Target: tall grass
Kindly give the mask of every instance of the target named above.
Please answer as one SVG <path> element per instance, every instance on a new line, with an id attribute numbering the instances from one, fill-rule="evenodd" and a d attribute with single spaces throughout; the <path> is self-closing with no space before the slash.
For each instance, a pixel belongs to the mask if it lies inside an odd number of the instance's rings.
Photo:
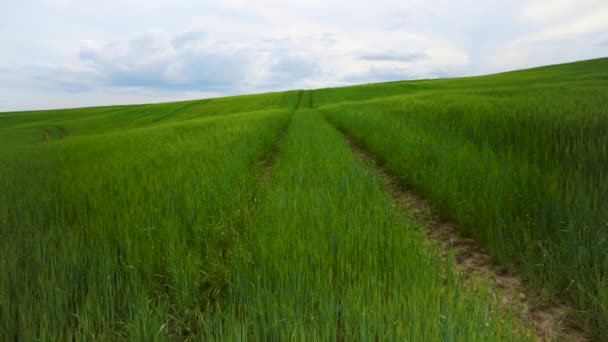
<path id="1" fill-rule="evenodd" d="M 458 221 L 463 231 L 489 246 L 492 253 L 499 261 L 516 263 L 545 299 L 555 296 L 565 297 L 576 309 L 572 313 L 584 327 L 596 337 L 608 336 L 608 263 L 606 244 L 608 229 L 608 173 L 604 166 L 608 164 L 608 81 L 606 77 L 607 59 L 556 67 L 539 69 L 467 80 L 438 81 L 437 89 L 417 92 L 406 95 L 324 107 L 322 111 L 337 124 L 350 132 L 386 163 L 392 172 L 427 195 L 441 208 L 444 215 Z M 539 81 L 523 84 L 520 79 L 534 80 L 536 71 Z M 449 82 L 458 83 L 460 88 L 446 89 Z"/>
<path id="2" fill-rule="evenodd" d="M 296 113 L 281 145 L 271 178 L 259 196 L 254 221 L 246 229 L 245 239 L 252 256 L 251 262 L 235 268 L 231 280 L 235 291 L 225 312 L 225 329 L 212 336 L 218 339 L 285 340 L 455 340 L 478 341 L 523 339 L 514 331 L 512 321 L 506 316 L 497 312 L 496 301 L 491 298 L 480 284 L 468 292 L 446 263 L 441 261 L 436 250 L 424 246 L 420 232 L 413 229 L 409 222 L 398 216 L 374 172 L 354 156 L 340 134 L 313 111 L 304 110 Z"/>
<path id="3" fill-rule="evenodd" d="M 227 293 L 230 286 L 227 282 L 229 266 L 237 260 L 248 257 L 242 246 L 239 230 L 250 218 L 253 195 L 258 178 L 254 163 L 287 119 L 286 110 L 254 114 L 239 114 L 102 135 L 74 137 L 37 146 L 25 146 L 2 156 L 0 186 L 0 249 L 2 253 L 0 266 L 0 335 L 4 340 L 139 339 L 146 340 L 170 336 L 188 336 L 196 333 L 196 329 Z"/>

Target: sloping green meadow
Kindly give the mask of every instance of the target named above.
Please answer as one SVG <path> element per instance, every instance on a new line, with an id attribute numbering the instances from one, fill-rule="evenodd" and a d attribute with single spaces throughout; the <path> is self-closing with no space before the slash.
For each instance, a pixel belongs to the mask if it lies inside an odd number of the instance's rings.
<path id="1" fill-rule="evenodd" d="M 524 340 L 532 337 L 499 305 L 500 297 L 479 281 L 465 284 L 404 214 L 397 212 L 371 166 L 361 161 L 350 151 L 337 127 L 351 135 L 383 162 L 390 172 L 431 199 L 445 217 L 458 223 L 462 231 L 488 247 L 498 263 L 515 264 L 543 301 L 558 297 L 566 300 L 578 322 L 594 339 L 608 336 L 608 241 L 608 58 L 474 78 L 397 82 L 340 88 L 240 96 L 173 103 L 28 112 L 0 113 L 0 275 L 0 338 L 4 340 L 173 340 L 178 339 L 209 340 Z M 45 130 L 50 132 L 50 141 L 44 141 Z"/>
<path id="2" fill-rule="evenodd" d="M 428 90 L 406 91 L 401 96 L 379 97 L 355 103 L 328 104 L 320 109 L 332 122 L 349 132 L 384 163 L 390 171 L 431 199 L 442 210 L 444 217 L 458 222 L 462 231 L 488 246 L 493 256 L 500 262 L 517 264 L 525 277 L 539 292 L 542 301 L 555 297 L 565 298 L 576 309 L 571 312 L 585 328 L 597 337 L 608 335 L 608 174 L 608 58 L 476 78 L 417 82 L 420 88 L 437 86 Z M 331 90 L 334 97 L 347 97 L 348 88 Z M 379 92 L 378 86 L 364 86 L 366 94 Z"/>

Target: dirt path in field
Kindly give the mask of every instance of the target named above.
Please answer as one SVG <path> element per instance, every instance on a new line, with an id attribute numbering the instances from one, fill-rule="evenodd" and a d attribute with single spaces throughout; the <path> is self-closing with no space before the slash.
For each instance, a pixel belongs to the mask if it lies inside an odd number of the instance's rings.
<path id="1" fill-rule="evenodd" d="M 546 303 L 536 303 L 531 308 L 526 293 L 532 293 L 527 290 L 521 279 L 513 268 L 508 269 L 497 265 L 493 263 L 487 250 L 476 243 L 471 239 L 462 236 L 454 223 L 442 221 L 430 202 L 407 187 L 402 185 L 397 178 L 388 173 L 373 156 L 344 131 L 340 130 L 343 134 L 347 143 L 359 158 L 374 165 L 377 176 L 381 179 L 392 198 L 395 206 L 400 212 L 404 212 L 423 228 L 428 240 L 439 247 L 442 258 L 446 258 L 450 253 L 454 253 L 454 267 L 462 273 L 467 280 L 476 277 L 486 278 L 492 288 L 500 288 L 503 297 L 501 301 L 503 305 L 513 311 L 524 326 L 528 326 L 536 335 L 538 341 L 586 341 L 584 334 L 572 326 L 566 314 L 567 310 L 565 306 L 558 302 Z"/>
<path id="2" fill-rule="evenodd" d="M 54 138 L 62 139 L 66 138 L 68 136 L 68 132 L 67 131 L 64 127 L 60 126 L 49 126 L 53 128 L 45 128 L 44 128 L 42 134 L 43 132 L 43 136 L 42 141 L 45 142 L 49 141 L 54 139 L 52 133 L 53 129 L 54 128 L 57 132 L 57 136 Z"/>
<path id="3" fill-rule="evenodd" d="M 68 134 L 66 129 L 64 127 L 60 126 L 56 126 L 56 127 L 59 132 L 59 138 L 62 139 L 66 138 Z"/>
<path id="4" fill-rule="evenodd" d="M 288 126 L 289 128 L 290 119 L 281 129 L 279 134 L 275 138 L 266 152 L 263 157 L 258 160 L 258 166 L 262 172 L 262 182 L 266 183 L 270 180 L 274 163 L 278 155 L 279 151 L 279 147 L 286 134 Z"/>

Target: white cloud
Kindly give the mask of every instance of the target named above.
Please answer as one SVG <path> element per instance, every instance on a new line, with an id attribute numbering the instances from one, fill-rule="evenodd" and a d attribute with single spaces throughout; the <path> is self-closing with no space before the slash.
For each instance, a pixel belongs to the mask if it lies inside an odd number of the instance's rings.
<path id="1" fill-rule="evenodd" d="M 579 14 L 571 18 L 565 19 L 558 22 L 552 23 L 547 27 L 520 38 L 515 42 L 521 44 L 526 44 L 554 40 L 564 40 L 578 37 L 584 35 L 596 33 L 608 32 L 608 2 L 585 13 Z"/>
<path id="2" fill-rule="evenodd" d="M 469 75 L 608 55 L 608 4 L 603 0 L 566 1 L 562 0 L 513 1 L 507 0 L 464 0 L 456 3 L 449 0 L 375 0 L 312 0 L 260 1 L 228 0 L 217 2 L 206 0 L 116 0 L 93 2 L 65 0 L 6 0 L 0 13 L 0 43 L 4 48 L 0 58 L 0 110 L 55 106 L 60 106 L 123 103 L 131 96 L 136 103 L 146 99 L 175 99 L 203 94 L 231 94 L 403 79 Z M 34 95 L 40 100 L 30 101 Z"/>
<path id="3" fill-rule="evenodd" d="M 490 72 L 559 63 L 570 61 L 608 56 L 608 46 L 602 44 L 602 37 L 608 36 L 608 3 L 594 0 L 585 0 L 577 2 L 560 0 L 554 1 L 541 0 L 523 7 L 520 13 L 520 18 L 533 24 L 529 29 L 507 41 L 503 42 L 500 48 L 487 55 L 483 63 L 485 65 L 484 72 Z"/>
<path id="4" fill-rule="evenodd" d="M 576 1 L 570 0 L 536 0 L 525 3 L 521 11 L 521 17 L 526 20 L 534 22 L 544 22 L 570 16 L 574 13 L 591 9 L 596 6 L 605 4 L 605 0 L 580 0 Z"/>

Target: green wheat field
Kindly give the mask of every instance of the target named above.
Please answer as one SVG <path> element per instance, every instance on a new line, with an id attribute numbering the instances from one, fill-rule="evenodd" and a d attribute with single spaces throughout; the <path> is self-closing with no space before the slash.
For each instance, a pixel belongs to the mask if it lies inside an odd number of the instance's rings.
<path id="1" fill-rule="evenodd" d="M 314 90 L 301 90 L 170 103 L 41 111 L 0 113 L 0 341 L 131 340 L 274 340 L 472 341 L 533 340 L 535 335 L 519 323 L 513 312 L 500 305 L 500 296 L 482 280 L 467 280 L 443 257 L 408 214 L 398 211 L 372 165 L 358 158 L 344 140 L 344 131 L 379 160 L 392 175 L 430 200 L 447 220 L 457 223 L 462 233 L 486 247 L 497 265 L 514 265 L 529 289 L 530 306 L 557 298 L 568 306 L 568 315 L 591 340 L 608 337 L 608 58 L 477 77 L 396 82 Z"/>

